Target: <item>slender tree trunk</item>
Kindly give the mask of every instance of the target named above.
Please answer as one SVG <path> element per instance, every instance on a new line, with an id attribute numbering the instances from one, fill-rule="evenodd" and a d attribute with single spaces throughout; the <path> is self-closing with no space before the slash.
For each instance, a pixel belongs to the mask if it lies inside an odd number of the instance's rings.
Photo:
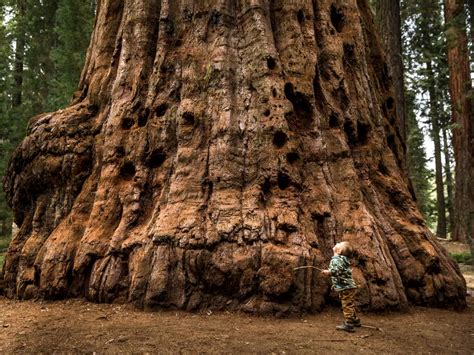
<path id="1" fill-rule="evenodd" d="M 429 91 L 430 112 L 431 134 L 434 145 L 435 169 L 436 197 L 437 195 L 437 227 L 436 234 L 438 238 L 446 238 L 446 208 L 444 192 L 443 169 L 441 157 L 441 144 L 440 133 L 441 129 L 440 125 L 438 96 L 436 92 L 436 83 L 431 62 L 426 62 L 428 80 L 430 84 Z"/>
<path id="2" fill-rule="evenodd" d="M 470 17 L 470 35 L 471 39 L 470 40 L 471 42 L 471 46 L 474 47 L 474 1 L 470 0 L 466 0 L 467 5 L 468 5 Z M 474 56 L 474 48 L 471 48 L 471 56 Z M 471 62 L 474 62 L 474 58 L 471 57 Z"/>
<path id="3" fill-rule="evenodd" d="M 23 85 L 24 57 L 26 36 L 25 27 L 23 22 L 26 14 L 26 5 L 24 0 L 17 0 L 18 14 L 18 24 L 18 28 L 16 29 L 15 44 L 14 72 L 13 75 L 14 82 L 14 86 L 12 89 L 12 107 L 18 107 L 22 105 Z"/>
<path id="4" fill-rule="evenodd" d="M 454 204 L 453 185 L 453 180 L 451 168 L 450 156 L 448 134 L 447 129 L 445 126 L 442 130 L 443 138 L 443 151 L 445 159 L 445 164 L 444 166 L 446 183 L 447 193 L 447 208 L 449 215 L 449 231 L 452 239 L 452 232 L 454 225 L 454 212 L 453 208 Z"/>
<path id="5" fill-rule="evenodd" d="M 377 21 L 379 25 L 382 41 L 386 55 L 393 83 L 395 101 L 395 105 L 397 113 L 397 125 L 404 142 L 406 142 L 406 132 L 407 130 L 405 101 L 404 94 L 405 93 L 402 54 L 401 29 L 400 0 L 378 0 L 376 10 Z"/>
<path id="6" fill-rule="evenodd" d="M 20 298 L 85 296 L 97 302 L 131 302 L 142 307 L 237 309 L 253 312 L 295 312 L 319 310 L 332 295 L 328 283 L 315 268 L 294 269 L 299 266 L 327 267 L 334 243 L 346 239 L 354 245 L 353 273 L 360 287 L 359 302 L 368 309 L 404 308 L 408 301 L 420 304 L 461 307 L 465 306 L 465 284 L 457 266 L 433 238 L 419 213 L 402 167 L 404 163 L 403 144 L 395 127 L 396 115 L 388 70 L 366 1 L 219 1 L 101 0 L 98 4 L 97 17 L 76 101 L 66 109 L 32 118 L 28 134 L 11 159 L 4 186 L 20 230 L 12 242 L 4 264 L 5 295 Z"/>
<path id="7" fill-rule="evenodd" d="M 452 239 L 471 243 L 471 250 L 474 251 L 474 183 L 474 140 L 473 99 L 470 94 L 472 89 L 470 77 L 469 62 L 467 47 L 467 38 L 465 26 L 465 20 L 464 5 L 462 0 L 445 0 L 445 19 L 447 26 L 448 47 L 449 81 L 450 92 L 452 103 L 453 140 L 454 154 L 456 162 L 455 170 L 456 174 L 455 203 L 455 222 Z"/>

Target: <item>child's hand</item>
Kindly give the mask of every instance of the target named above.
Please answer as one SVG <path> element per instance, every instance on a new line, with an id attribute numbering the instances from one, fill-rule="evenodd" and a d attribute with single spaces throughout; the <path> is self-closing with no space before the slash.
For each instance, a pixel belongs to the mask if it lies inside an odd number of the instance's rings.
<path id="1" fill-rule="evenodd" d="M 327 270 L 322 270 L 321 273 L 323 276 L 330 276 L 331 274 L 331 272 L 330 271 L 326 269 Z"/>

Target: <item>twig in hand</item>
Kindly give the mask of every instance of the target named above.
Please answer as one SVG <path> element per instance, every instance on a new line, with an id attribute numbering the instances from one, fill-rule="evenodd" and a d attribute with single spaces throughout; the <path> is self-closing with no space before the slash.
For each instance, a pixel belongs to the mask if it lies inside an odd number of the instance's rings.
<path id="1" fill-rule="evenodd" d="M 311 268 L 315 269 L 319 271 L 323 271 L 324 270 L 317 267 L 309 265 L 305 266 L 302 266 L 293 268 L 293 270 L 303 269 L 307 268 Z"/>

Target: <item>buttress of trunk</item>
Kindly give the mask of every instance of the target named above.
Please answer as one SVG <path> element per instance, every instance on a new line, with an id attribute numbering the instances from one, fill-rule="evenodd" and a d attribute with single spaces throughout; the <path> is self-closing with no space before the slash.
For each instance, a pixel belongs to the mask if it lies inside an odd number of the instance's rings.
<path id="1" fill-rule="evenodd" d="M 316 311 L 336 296 L 315 268 L 293 269 L 303 265 L 326 268 L 336 241 L 347 240 L 354 244 L 353 274 L 360 287 L 359 300 L 362 307 L 376 309 L 405 307 L 408 300 L 419 304 L 465 306 L 465 284 L 457 266 L 433 238 L 415 205 L 406 176 L 401 171 L 405 157 L 396 123 L 395 102 L 386 65 L 366 1 L 214 1 L 103 0 L 98 3 L 96 23 L 75 103 L 66 109 L 32 118 L 27 135 L 11 160 L 5 186 L 20 231 L 11 243 L 3 270 L 6 296 L 24 298 L 38 297 L 57 298 L 83 295 L 97 302 L 128 301 L 142 307 L 172 307 L 190 310 L 206 307 L 236 309 L 254 312 Z"/>

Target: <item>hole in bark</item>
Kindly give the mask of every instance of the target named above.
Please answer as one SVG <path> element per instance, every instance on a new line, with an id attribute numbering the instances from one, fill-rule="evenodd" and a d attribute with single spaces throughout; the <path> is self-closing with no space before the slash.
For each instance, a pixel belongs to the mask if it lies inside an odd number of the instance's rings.
<path id="1" fill-rule="evenodd" d="M 221 13 L 219 11 L 215 10 L 212 11 L 212 12 L 209 20 L 210 24 L 214 25 L 218 25 L 219 22 L 221 17 Z"/>
<path id="2" fill-rule="evenodd" d="M 378 170 L 384 175 L 388 175 L 389 173 L 389 171 L 387 167 L 384 163 L 383 160 L 380 160 L 378 166 Z"/>
<path id="3" fill-rule="evenodd" d="M 178 47 L 182 46 L 182 42 L 183 43 L 181 39 L 177 39 L 175 42 L 174 46 L 177 47 Z"/>
<path id="4" fill-rule="evenodd" d="M 132 179 L 136 172 L 134 164 L 128 161 L 121 166 L 120 171 L 120 176 L 125 179 L 127 180 Z"/>
<path id="5" fill-rule="evenodd" d="M 395 147 L 396 149 L 395 142 L 395 136 L 393 134 L 389 134 L 387 137 L 387 143 L 390 149 L 395 152 Z"/>
<path id="6" fill-rule="evenodd" d="M 270 114 L 271 113 L 269 109 L 268 109 L 264 112 L 264 116 L 268 117 Z"/>
<path id="7" fill-rule="evenodd" d="M 157 117 L 161 117 L 165 115 L 166 111 L 167 113 L 168 105 L 166 103 L 162 103 L 157 107 L 155 112 L 156 112 Z"/>
<path id="8" fill-rule="evenodd" d="M 274 58 L 270 56 L 268 58 L 267 56 L 266 62 L 267 60 L 267 65 L 268 69 L 273 70 L 274 70 L 276 66 L 276 62 Z"/>
<path id="9" fill-rule="evenodd" d="M 386 101 L 386 106 L 390 111 L 393 107 L 394 103 L 394 99 L 391 97 L 389 97 Z"/>
<path id="10" fill-rule="evenodd" d="M 174 101 L 178 102 L 181 101 L 181 89 L 182 88 L 178 87 L 174 89 L 173 89 L 170 94 L 170 98 Z"/>
<path id="11" fill-rule="evenodd" d="M 330 12 L 331 12 L 330 16 L 332 25 L 333 25 L 337 32 L 341 32 L 344 26 L 344 20 L 345 18 L 343 12 L 339 9 L 333 4 L 332 3 Z"/>
<path id="12" fill-rule="evenodd" d="M 161 166 L 165 161 L 167 157 L 165 153 L 160 149 L 158 149 L 151 152 L 146 161 L 146 165 L 151 168 L 157 168 Z"/>
<path id="13" fill-rule="evenodd" d="M 348 66 L 352 66 L 356 64 L 357 63 L 357 59 L 355 55 L 354 46 L 353 44 L 346 43 L 345 42 L 343 46 L 344 54 L 344 64 L 346 64 Z"/>
<path id="14" fill-rule="evenodd" d="M 146 108 L 140 115 L 138 119 L 137 123 L 139 127 L 143 127 L 147 124 L 149 113 L 150 112 L 148 108 Z"/>
<path id="15" fill-rule="evenodd" d="M 279 189 L 284 190 L 288 188 L 290 184 L 291 180 L 289 175 L 285 173 L 280 171 L 278 174 L 278 185 Z"/>
<path id="16" fill-rule="evenodd" d="M 436 259 L 431 260 L 430 263 L 425 271 L 429 274 L 438 274 L 441 272 L 441 268 L 439 263 L 439 259 L 436 258 Z"/>
<path id="17" fill-rule="evenodd" d="M 124 157 L 125 153 L 125 151 L 123 147 L 121 146 L 120 146 L 116 148 L 116 153 L 117 157 L 122 158 L 120 157 Z"/>
<path id="18" fill-rule="evenodd" d="M 261 189 L 264 195 L 266 196 L 270 194 L 271 186 L 270 180 L 267 176 L 261 186 Z"/>
<path id="19" fill-rule="evenodd" d="M 289 152 L 286 156 L 287 161 L 291 164 L 295 162 L 300 159 L 300 157 L 298 153 L 294 152 Z"/>
<path id="20" fill-rule="evenodd" d="M 275 88 L 273 88 L 272 91 L 272 95 L 273 97 L 277 97 L 277 92 Z"/>
<path id="21" fill-rule="evenodd" d="M 305 19 L 305 14 L 303 10 L 301 9 L 300 9 L 297 14 L 297 19 L 300 25 L 304 23 Z"/>
<path id="22" fill-rule="evenodd" d="M 195 119 L 194 115 L 190 112 L 184 112 L 182 116 L 185 124 L 192 125 L 194 125 L 195 121 Z"/>
<path id="23" fill-rule="evenodd" d="M 292 104 L 295 112 L 298 117 L 304 119 L 299 125 L 304 127 L 308 127 L 312 121 L 311 121 L 313 114 L 313 108 L 308 98 L 303 94 L 297 91 L 295 92 L 292 83 L 286 83 L 284 87 L 285 96 Z"/>
<path id="24" fill-rule="evenodd" d="M 379 286 L 384 286 L 386 284 L 386 280 L 379 278 L 377 278 L 373 280 L 373 284 L 374 283 Z"/>
<path id="25" fill-rule="evenodd" d="M 283 132 L 279 130 L 274 135 L 273 139 L 273 143 L 276 147 L 280 148 L 284 146 L 286 143 L 288 139 L 287 135 Z"/>
<path id="26" fill-rule="evenodd" d="M 329 126 L 332 128 L 339 127 L 339 121 L 338 114 L 336 113 L 332 113 L 329 118 Z"/>
<path id="27" fill-rule="evenodd" d="M 355 146 L 357 142 L 357 138 L 356 134 L 352 121 L 348 120 L 346 120 L 344 124 L 344 130 L 346 134 L 348 141 L 349 146 Z"/>
<path id="28" fill-rule="evenodd" d="M 366 264 L 366 262 L 365 258 L 360 257 L 356 260 L 358 260 L 358 263 L 361 268 L 364 268 Z"/>
<path id="29" fill-rule="evenodd" d="M 89 113 L 91 117 L 95 117 L 99 111 L 99 106 L 95 104 L 92 104 L 88 106 Z"/>
<path id="30" fill-rule="evenodd" d="M 167 36 L 171 36 L 174 32 L 174 24 L 171 20 L 167 19 L 165 21 L 164 30 Z"/>
<path id="31" fill-rule="evenodd" d="M 126 117 L 125 116 L 122 120 L 122 124 L 121 125 L 122 129 L 127 130 L 128 130 L 132 127 L 134 123 L 133 119 Z"/>
<path id="32" fill-rule="evenodd" d="M 357 121 L 357 126 L 358 140 L 360 144 L 366 144 L 368 138 L 368 134 L 369 134 L 371 128 L 369 124 Z"/>

